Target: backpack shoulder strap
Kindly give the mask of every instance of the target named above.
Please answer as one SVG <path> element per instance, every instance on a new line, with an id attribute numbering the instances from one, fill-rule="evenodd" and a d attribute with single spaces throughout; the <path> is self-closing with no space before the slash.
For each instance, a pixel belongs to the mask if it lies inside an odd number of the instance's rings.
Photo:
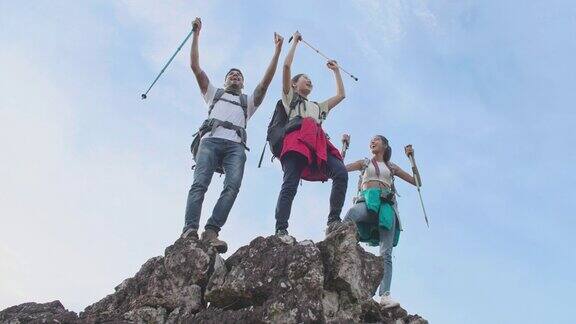
<path id="1" fill-rule="evenodd" d="M 361 174 L 363 175 L 371 162 L 371 160 L 367 158 L 364 158 L 362 161 L 362 165 Z"/>
<path id="2" fill-rule="evenodd" d="M 364 158 L 362 162 L 362 168 L 359 176 L 358 183 L 358 195 L 362 190 L 361 188 L 362 184 L 362 179 L 364 174 L 370 163 L 370 159 L 366 158 Z"/>
<path id="3" fill-rule="evenodd" d="M 396 166 L 394 163 L 390 162 L 386 162 L 386 164 L 391 174 L 391 188 L 393 193 L 399 196 L 400 196 L 397 191 L 395 185 L 394 181 L 395 179 L 395 172 L 394 170 Z"/>
<path id="4" fill-rule="evenodd" d="M 322 121 L 326 120 L 327 113 L 326 112 L 321 110 L 320 108 L 320 104 L 318 102 L 314 101 L 312 101 L 313 103 L 317 105 L 318 109 L 318 120 Z"/>
<path id="5" fill-rule="evenodd" d="M 214 97 L 210 106 L 209 107 L 208 115 L 210 116 L 215 104 L 219 101 L 225 92 L 225 89 L 219 88 L 217 88 Z"/>
<path id="6" fill-rule="evenodd" d="M 395 176 L 395 170 L 394 172 L 396 165 L 391 162 L 386 162 L 386 165 L 390 171 L 392 178 Z"/>
<path id="7" fill-rule="evenodd" d="M 248 96 L 245 94 L 240 94 L 240 104 L 242 108 L 244 113 L 245 127 L 247 126 L 248 112 L 247 113 L 248 105 Z"/>
<path id="8" fill-rule="evenodd" d="M 294 92 L 293 95 L 292 99 L 289 106 L 290 109 L 289 110 L 288 116 L 289 118 L 291 113 L 298 105 L 298 114 L 301 115 L 300 104 L 303 101 L 301 97 L 298 93 Z"/>

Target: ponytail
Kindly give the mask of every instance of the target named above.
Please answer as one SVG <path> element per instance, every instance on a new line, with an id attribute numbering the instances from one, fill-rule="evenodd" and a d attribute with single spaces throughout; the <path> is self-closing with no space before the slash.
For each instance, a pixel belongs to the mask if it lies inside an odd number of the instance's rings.
<path id="1" fill-rule="evenodd" d="M 392 151 L 391 147 L 387 138 L 381 135 L 375 135 L 380 138 L 383 143 L 386 144 L 386 148 L 384 153 L 383 154 L 383 158 L 384 162 L 388 163 L 390 160 L 392 155 Z"/>

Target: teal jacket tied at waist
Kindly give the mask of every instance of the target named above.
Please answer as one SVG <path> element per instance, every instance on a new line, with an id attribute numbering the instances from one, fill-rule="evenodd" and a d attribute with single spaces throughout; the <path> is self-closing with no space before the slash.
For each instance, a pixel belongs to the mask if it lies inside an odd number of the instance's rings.
<path id="1" fill-rule="evenodd" d="M 385 201 L 381 199 L 382 190 L 379 188 L 368 188 L 361 192 L 362 197 L 364 197 L 366 206 L 369 213 L 373 213 L 378 215 L 378 224 L 373 223 L 359 222 L 358 221 L 357 226 L 359 237 L 359 241 L 368 243 L 371 246 L 378 246 L 380 242 L 380 238 L 379 229 L 390 230 L 396 220 L 396 212 L 393 204 L 395 203 L 390 201 Z M 399 239 L 401 229 L 397 222 L 395 229 L 393 246 L 397 246 Z"/>

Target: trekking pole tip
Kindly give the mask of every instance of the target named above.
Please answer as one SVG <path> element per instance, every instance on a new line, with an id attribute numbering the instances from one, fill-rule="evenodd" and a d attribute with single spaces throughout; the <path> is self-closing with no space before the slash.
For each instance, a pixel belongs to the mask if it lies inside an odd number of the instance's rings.
<path id="1" fill-rule="evenodd" d="M 147 98 L 147 95 L 145 94 L 141 94 L 141 99 L 143 100 Z"/>

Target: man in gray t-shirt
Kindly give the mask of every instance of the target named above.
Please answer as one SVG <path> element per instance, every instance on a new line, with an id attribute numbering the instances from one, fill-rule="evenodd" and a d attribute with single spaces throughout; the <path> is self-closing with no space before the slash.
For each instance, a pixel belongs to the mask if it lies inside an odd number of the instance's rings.
<path id="1" fill-rule="evenodd" d="M 246 158 L 245 150 L 246 146 L 246 129 L 247 120 L 251 117 L 262 102 L 274 75 L 284 38 L 274 32 L 275 52 L 263 78 L 250 96 L 242 93 L 244 78 L 240 70 L 233 68 L 226 75 L 223 89 L 218 89 L 213 86 L 199 64 L 198 41 L 202 25 L 200 18 L 196 18 L 193 23 L 196 27 L 193 37 L 191 51 L 191 67 L 208 108 L 209 116 L 201 128 L 201 138 L 195 155 L 196 165 L 194 171 L 194 180 L 188 195 L 183 232 L 182 237 L 193 237 L 198 238 L 198 232 L 201 208 L 205 193 L 216 170 L 221 169 L 225 173 L 224 187 L 202 234 L 202 240 L 209 242 L 221 253 L 227 252 L 227 244 L 218 239 L 218 233 L 226 221 L 241 186 Z"/>

